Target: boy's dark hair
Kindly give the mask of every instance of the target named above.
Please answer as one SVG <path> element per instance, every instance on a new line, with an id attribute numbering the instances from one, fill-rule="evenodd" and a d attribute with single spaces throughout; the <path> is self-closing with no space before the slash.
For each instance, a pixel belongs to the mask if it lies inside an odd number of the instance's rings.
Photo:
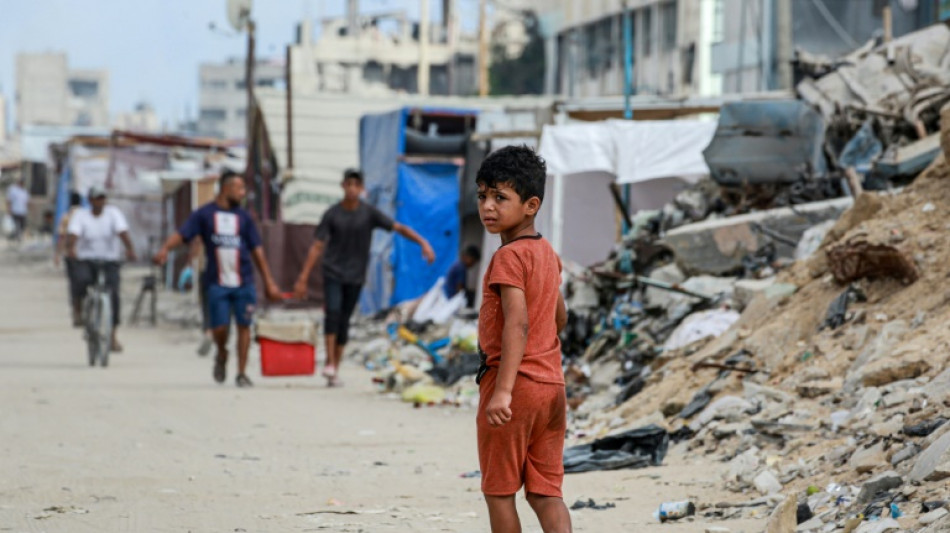
<path id="1" fill-rule="evenodd" d="M 233 179 L 238 178 L 243 178 L 243 176 L 231 170 L 227 169 L 221 173 L 219 180 L 219 189 L 224 189 L 228 182 Z"/>
<path id="2" fill-rule="evenodd" d="M 477 246 L 473 245 L 469 245 L 463 250 L 463 255 L 467 256 L 471 258 L 477 262 L 481 260 L 481 254 L 480 250 Z"/>
<path id="3" fill-rule="evenodd" d="M 476 183 L 494 188 L 499 184 L 507 184 L 519 195 L 522 203 L 533 197 L 537 197 L 543 202 L 546 177 L 546 166 L 544 160 L 529 147 L 523 146 L 507 146 L 492 153 L 483 161 L 477 173 Z"/>
<path id="4" fill-rule="evenodd" d="M 353 168 L 349 168 L 344 171 L 343 176 L 343 180 L 344 182 L 349 179 L 354 179 L 358 180 L 361 184 L 365 182 L 362 173 L 357 169 Z"/>
<path id="5" fill-rule="evenodd" d="M 80 206 L 82 203 L 82 195 L 76 191 L 70 191 L 69 196 L 69 207 Z"/>

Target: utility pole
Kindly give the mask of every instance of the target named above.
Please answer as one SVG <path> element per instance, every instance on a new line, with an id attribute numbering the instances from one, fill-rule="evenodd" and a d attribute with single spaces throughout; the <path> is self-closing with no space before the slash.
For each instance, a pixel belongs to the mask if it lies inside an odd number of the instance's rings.
<path id="1" fill-rule="evenodd" d="M 429 15 L 429 0 L 420 0 L 420 16 L 419 39 L 419 64 L 417 68 L 417 77 L 418 93 L 422 96 L 429 96 L 429 77 L 430 73 L 429 62 L 429 32 L 430 28 Z"/>
<path id="2" fill-rule="evenodd" d="M 632 25 L 631 14 L 628 0 L 624 0 L 623 5 L 623 31 L 624 53 L 624 118 L 632 121 L 633 115 L 631 104 L 631 96 L 633 92 L 633 56 Z"/>
<path id="3" fill-rule="evenodd" d="M 479 43 L 478 60 L 479 82 L 479 97 L 487 97 L 489 90 L 488 54 L 487 15 L 487 0 L 479 0 L 479 18 L 478 37 Z"/>
<path id="4" fill-rule="evenodd" d="M 778 79 L 778 88 L 785 89 L 791 89 L 793 82 L 791 65 L 793 44 L 792 43 L 792 11 L 791 0 L 776 0 L 776 11 L 775 16 L 777 29 L 776 48 Z"/>
<path id="5" fill-rule="evenodd" d="M 252 118 L 254 78 L 255 32 L 255 22 L 248 17 L 247 24 L 247 33 L 248 37 L 246 58 L 245 75 L 245 81 L 247 97 L 246 128 L 246 143 L 249 147 L 253 134 L 253 118 Z"/>
<path id="6" fill-rule="evenodd" d="M 253 188 L 255 183 L 254 176 L 254 151 L 258 148 L 254 140 L 254 83 L 255 53 L 255 22 L 248 16 L 247 23 L 247 29 L 248 41 L 245 71 L 245 81 L 247 96 L 246 121 L 246 136 L 247 156 L 245 174 L 245 180 L 248 187 Z M 269 192 L 268 187 L 261 187 L 261 197 L 253 199 L 259 203 L 259 214 L 263 220 L 267 220 L 269 216 L 268 208 L 269 200 Z"/>

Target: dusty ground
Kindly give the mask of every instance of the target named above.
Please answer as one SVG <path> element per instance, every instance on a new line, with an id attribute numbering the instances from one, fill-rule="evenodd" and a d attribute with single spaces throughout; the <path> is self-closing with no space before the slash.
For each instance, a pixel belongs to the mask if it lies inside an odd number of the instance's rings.
<path id="1" fill-rule="evenodd" d="M 472 410 L 448 408 L 416 409 L 375 393 L 367 372 L 354 366 L 345 368 L 347 388 L 328 390 L 316 379 L 268 379 L 260 377 L 258 356 L 253 353 L 250 376 L 258 386 L 248 391 L 233 387 L 233 366 L 226 386 L 212 383 L 210 361 L 194 355 L 197 333 L 173 328 L 122 328 L 121 335 L 126 348 L 107 369 L 87 367 L 81 335 L 68 326 L 63 276 L 44 262 L 29 262 L 0 246 L 0 458 L 0 531 L 354 531 L 487 531 L 487 517 L 480 496 L 478 479 L 461 479 L 459 474 L 477 469 Z M 581 498 L 617 504 L 614 509 L 573 513 L 576 531 L 701 532 L 707 520 L 660 525 L 651 516 L 659 502 L 688 498 L 712 504 L 720 499 L 719 464 L 686 464 L 676 448 L 662 468 L 567 476 L 564 493 L 569 503 Z M 751 533 L 765 529 L 761 519 L 709 523 Z M 539 531 L 527 505 L 519 498 L 526 531 Z M 135 290 L 137 275 L 126 271 L 126 290 Z"/>

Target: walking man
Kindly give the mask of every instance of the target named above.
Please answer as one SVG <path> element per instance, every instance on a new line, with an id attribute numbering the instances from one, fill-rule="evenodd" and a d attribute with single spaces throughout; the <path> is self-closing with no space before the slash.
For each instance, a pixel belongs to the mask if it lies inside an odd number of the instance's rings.
<path id="1" fill-rule="evenodd" d="M 426 261 L 431 264 L 435 259 L 435 253 L 429 243 L 411 228 L 395 222 L 377 209 L 361 200 L 364 189 L 363 175 L 357 170 L 349 169 L 344 172 L 343 183 L 344 199 L 326 211 L 316 231 L 315 239 L 294 287 L 295 298 L 303 299 L 307 295 L 309 275 L 319 258 L 323 256 L 322 267 L 324 285 L 326 361 L 323 372 L 330 386 L 337 386 L 342 384 L 338 379 L 339 366 L 348 337 L 350 318 L 355 309 L 365 278 L 373 229 L 379 228 L 388 231 L 394 231 L 418 244 Z"/>
<path id="2" fill-rule="evenodd" d="M 113 325 L 111 344 L 111 351 L 118 353 L 123 350 L 118 341 L 116 332 L 120 323 L 120 277 L 121 243 L 125 248 L 125 258 L 132 263 L 137 259 L 129 233 L 129 228 L 126 218 L 118 208 L 107 204 L 107 196 L 104 189 L 97 187 L 91 187 L 88 196 L 92 209 L 76 209 L 70 217 L 67 229 L 67 243 L 68 257 L 75 260 L 74 267 L 73 319 L 74 324 L 81 325 L 81 304 L 88 287 L 96 282 L 99 267 L 104 269 L 104 278 L 111 297 Z"/>
<path id="3" fill-rule="evenodd" d="M 203 206 L 191 214 L 182 227 L 168 239 L 153 260 L 160 265 L 165 264 L 169 251 L 191 241 L 196 237 L 201 237 L 206 253 L 205 287 L 211 327 L 217 349 L 213 370 L 214 380 L 219 383 L 226 381 L 227 343 L 232 315 L 237 324 L 238 338 L 237 342 L 238 368 L 236 383 L 238 387 L 249 387 L 253 384 L 245 374 L 251 338 L 250 332 L 256 301 L 256 292 L 253 275 L 253 265 L 257 266 L 264 280 L 266 296 L 272 300 L 280 300 L 280 292 L 270 273 L 263 251 L 261 237 L 249 213 L 240 206 L 247 194 L 244 178 L 234 172 L 225 171 L 219 179 L 219 192 L 215 200 Z"/>

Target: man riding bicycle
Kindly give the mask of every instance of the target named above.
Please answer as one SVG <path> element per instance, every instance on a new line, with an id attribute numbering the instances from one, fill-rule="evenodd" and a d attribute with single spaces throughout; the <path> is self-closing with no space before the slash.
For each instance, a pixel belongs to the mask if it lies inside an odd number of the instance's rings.
<path id="1" fill-rule="evenodd" d="M 136 261 L 136 255 L 128 232 L 129 228 L 126 218 L 118 208 L 107 204 L 107 196 L 105 190 L 99 187 L 91 187 L 88 196 L 92 209 L 78 209 L 69 220 L 67 242 L 68 257 L 76 259 L 75 282 L 75 292 L 73 296 L 73 317 L 75 322 L 81 320 L 81 303 L 88 287 L 96 282 L 99 265 L 103 268 L 106 285 L 111 294 L 113 324 L 111 344 L 111 352 L 121 352 L 122 348 L 117 340 L 116 331 L 120 322 L 120 287 L 119 262 L 121 258 L 121 243 L 125 248 L 125 258 L 131 262 Z"/>

